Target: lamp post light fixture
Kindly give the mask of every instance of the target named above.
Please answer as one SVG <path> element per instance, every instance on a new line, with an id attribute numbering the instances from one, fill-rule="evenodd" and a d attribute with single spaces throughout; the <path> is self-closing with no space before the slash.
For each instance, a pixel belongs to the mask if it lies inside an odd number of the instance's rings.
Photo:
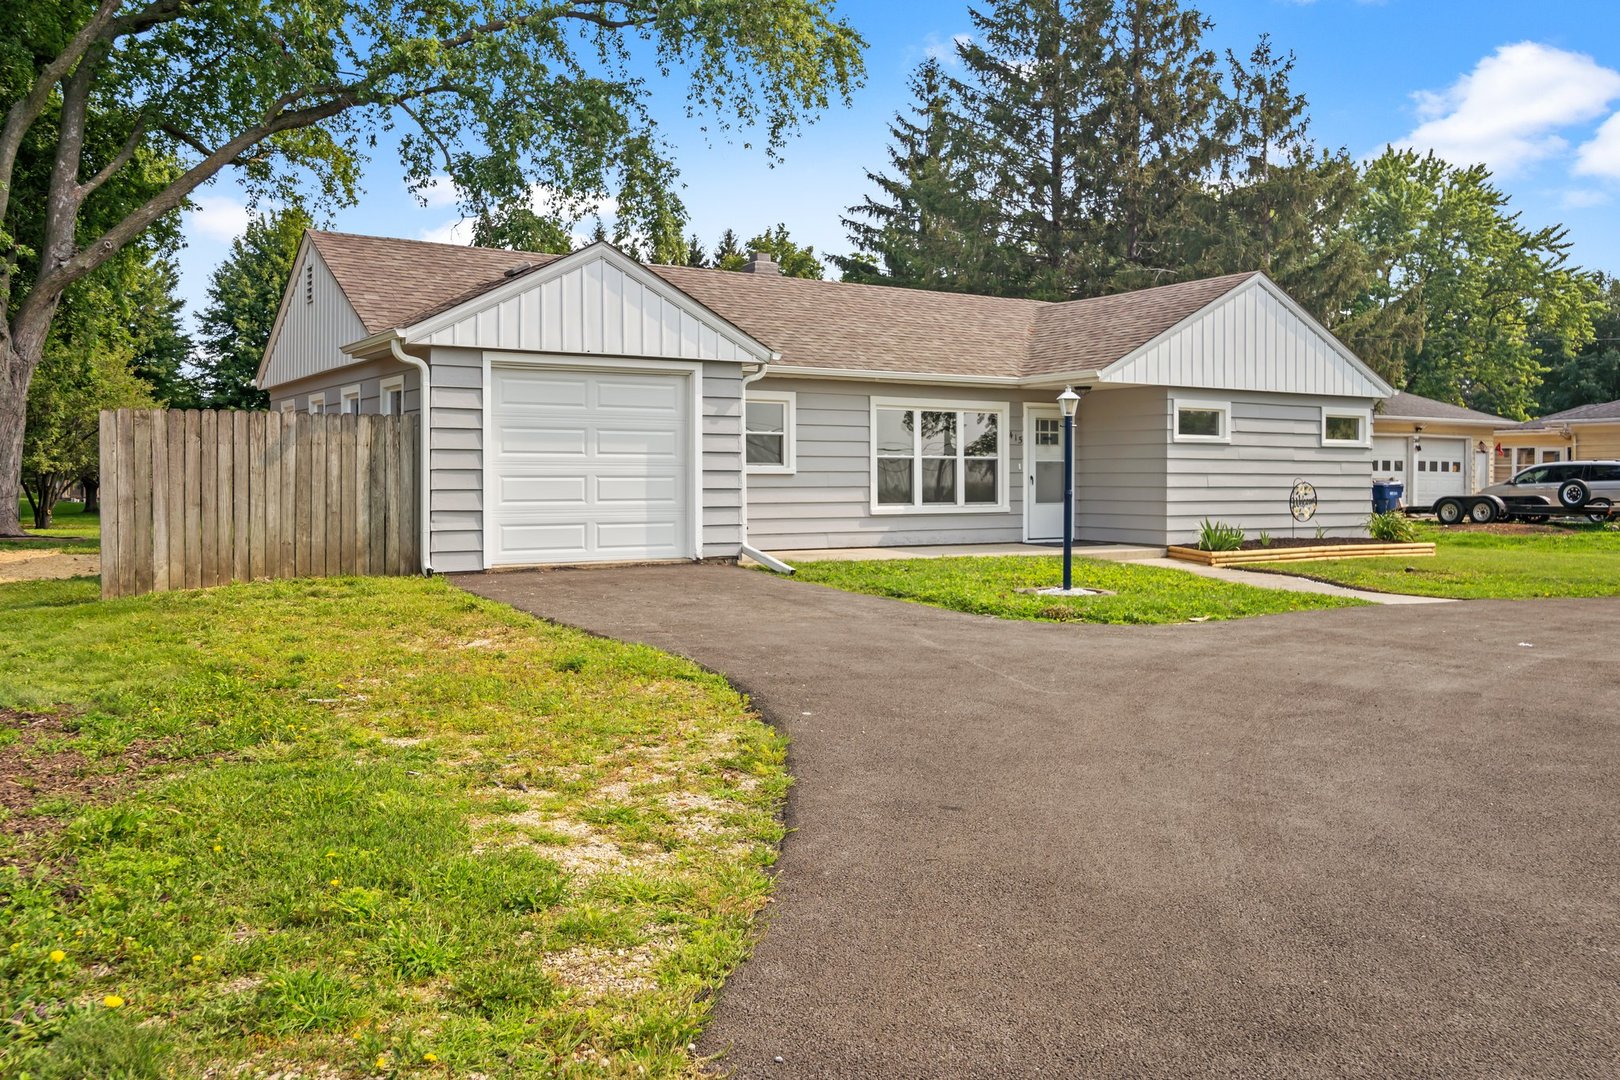
<path id="1" fill-rule="evenodd" d="M 1065 594 L 1072 590 L 1072 573 L 1074 514 L 1074 425 L 1077 408 L 1081 399 L 1072 386 L 1066 386 L 1057 399 L 1062 409 L 1064 420 L 1064 494 L 1063 517 L 1063 570 L 1062 588 Z"/>

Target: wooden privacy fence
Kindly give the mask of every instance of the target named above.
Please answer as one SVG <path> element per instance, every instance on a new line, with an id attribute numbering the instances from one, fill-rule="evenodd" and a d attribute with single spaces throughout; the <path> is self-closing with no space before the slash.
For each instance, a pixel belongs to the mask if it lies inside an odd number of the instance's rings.
<path id="1" fill-rule="evenodd" d="M 224 411 L 105 410 L 100 417 L 102 596 L 115 597 L 271 578 L 346 575 L 403 575 L 417 572 L 421 564 L 417 509 L 419 437 L 416 417 Z"/>

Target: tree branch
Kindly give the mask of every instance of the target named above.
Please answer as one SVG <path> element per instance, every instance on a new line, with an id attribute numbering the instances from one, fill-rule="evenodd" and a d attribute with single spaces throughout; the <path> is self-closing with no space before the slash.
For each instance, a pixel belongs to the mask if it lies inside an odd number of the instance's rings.
<path id="1" fill-rule="evenodd" d="M 145 133 L 146 117 L 142 115 L 137 117 L 133 130 L 120 151 L 92 177 L 78 188 L 78 203 L 82 206 L 84 201 L 131 160 Z"/>
<path id="2" fill-rule="evenodd" d="M 453 49 L 462 47 L 484 36 L 488 36 L 505 30 L 556 19 L 569 19 L 590 23 L 602 29 L 617 30 L 650 25 L 656 21 L 657 13 L 639 18 L 610 19 L 599 11 L 574 8 L 554 12 L 544 15 L 533 15 L 493 20 L 471 27 L 459 34 L 439 40 L 441 47 Z"/>
<path id="3" fill-rule="evenodd" d="M 52 89 L 69 74 L 107 28 L 121 0 L 102 0 L 96 12 L 72 38 L 62 52 L 45 67 L 27 93 L 14 103 L 8 112 L 4 126 L 0 131 L 0 221 L 4 220 L 7 212 L 12 178 L 17 156 L 26 132 L 42 113 L 49 102 Z"/>

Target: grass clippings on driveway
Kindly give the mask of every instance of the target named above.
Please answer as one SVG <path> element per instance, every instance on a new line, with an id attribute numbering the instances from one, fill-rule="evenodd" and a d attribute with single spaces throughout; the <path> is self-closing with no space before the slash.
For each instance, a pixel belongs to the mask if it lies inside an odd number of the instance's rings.
<path id="1" fill-rule="evenodd" d="M 1295 574 L 1350 587 L 1375 591 L 1460 599 L 1507 599 L 1620 596 L 1620 529 L 1598 526 L 1516 526 L 1513 531 L 1421 526 L 1423 539 L 1437 541 L 1436 556 L 1420 558 L 1391 557 L 1319 561 L 1306 564 L 1257 564 L 1246 569 Z"/>
<path id="2" fill-rule="evenodd" d="M 1105 590 L 1113 595 L 1078 597 L 1043 596 L 1018 590 L 1061 585 L 1061 557 L 1049 556 L 969 556 L 926 559 L 812 562 L 797 564 L 797 579 L 851 591 L 902 599 L 960 611 L 1013 619 L 1073 622 L 1146 624 L 1228 619 L 1298 610 L 1361 606 L 1359 600 L 1309 593 L 1287 592 L 1219 581 L 1181 570 L 1076 558 L 1073 577 L 1074 586 Z"/>
<path id="3" fill-rule="evenodd" d="M 47 1078 L 233 1075 L 378 1076 L 687 1076 L 710 994 L 744 954 L 782 830 L 777 814 L 787 783 L 782 742 L 723 680 L 673 656 L 552 626 L 440 583 L 409 578 L 263 584 L 100 602 L 94 580 L 0 585 L 0 743 L 10 758 L 39 766 L 6 771 L 26 792 L 8 801 L 0 851 L 0 1075 Z"/>

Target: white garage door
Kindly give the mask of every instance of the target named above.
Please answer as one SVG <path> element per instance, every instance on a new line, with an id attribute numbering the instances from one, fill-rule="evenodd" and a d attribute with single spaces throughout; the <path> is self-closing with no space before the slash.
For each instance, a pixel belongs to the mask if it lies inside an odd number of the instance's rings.
<path id="1" fill-rule="evenodd" d="M 491 563 L 497 565 L 584 562 L 690 557 L 690 444 L 688 376 L 548 368 L 493 368 L 491 442 L 486 463 L 493 473 L 487 526 L 491 528 Z"/>
<path id="2" fill-rule="evenodd" d="M 1415 453 L 1414 494 L 1408 503 L 1418 507 L 1429 507 L 1437 499 L 1447 495 L 1469 494 L 1467 467 L 1470 451 L 1467 438 L 1442 438 L 1425 436 L 1421 440 L 1421 449 Z"/>
<path id="3" fill-rule="evenodd" d="M 1373 440 L 1373 479 L 1380 481 L 1387 480 L 1402 483 L 1410 487 L 1409 479 L 1406 474 L 1406 460 L 1410 441 L 1405 436 L 1375 436 Z M 1409 502 L 1412 493 L 1408 489 L 1406 496 Z"/>

